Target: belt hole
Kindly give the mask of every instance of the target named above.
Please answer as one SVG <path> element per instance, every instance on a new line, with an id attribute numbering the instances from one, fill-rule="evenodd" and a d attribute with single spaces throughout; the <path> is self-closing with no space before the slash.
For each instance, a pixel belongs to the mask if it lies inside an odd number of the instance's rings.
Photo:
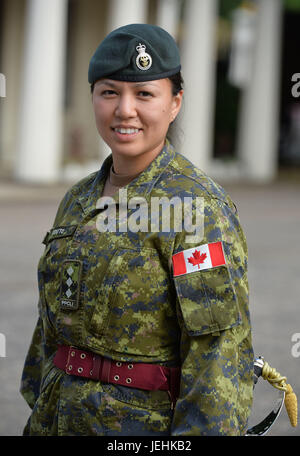
<path id="1" fill-rule="evenodd" d="M 128 369 L 132 369 L 133 367 L 132 363 L 131 365 L 130 363 L 128 366 Z"/>
<path id="2" fill-rule="evenodd" d="M 80 357 L 81 359 L 85 359 L 86 358 L 86 354 L 82 353 L 81 352 Z"/>
<path id="3" fill-rule="evenodd" d="M 72 370 L 72 365 L 69 365 L 68 368 L 68 370 Z"/>
<path id="4" fill-rule="evenodd" d="M 114 378 L 115 381 L 118 381 L 120 377 L 117 375 L 115 375 Z"/>
<path id="5" fill-rule="evenodd" d="M 80 367 L 78 369 L 78 373 L 82 373 L 83 369 L 84 368 Z"/>
<path id="6" fill-rule="evenodd" d="M 131 383 L 132 381 L 132 379 L 131 378 L 127 378 L 126 381 L 126 383 Z"/>
<path id="7" fill-rule="evenodd" d="M 116 366 L 119 367 L 123 366 L 122 365 L 122 362 L 116 362 Z"/>

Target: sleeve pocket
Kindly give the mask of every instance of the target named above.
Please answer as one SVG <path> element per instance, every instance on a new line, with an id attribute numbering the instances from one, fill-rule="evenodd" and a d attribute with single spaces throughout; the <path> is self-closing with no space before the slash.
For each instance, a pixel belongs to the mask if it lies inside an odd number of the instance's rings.
<path id="1" fill-rule="evenodd" d="M 203 335 L 230 328 L 238 325 L 241 321 L 241 316 L 239 310 L 237 296 L 230 275 L 228 267 L 224 266 L 214 268 L 195 272 L 174 278 L 178 298 L 185 326 L 189 334 L 193 336 Z"/>

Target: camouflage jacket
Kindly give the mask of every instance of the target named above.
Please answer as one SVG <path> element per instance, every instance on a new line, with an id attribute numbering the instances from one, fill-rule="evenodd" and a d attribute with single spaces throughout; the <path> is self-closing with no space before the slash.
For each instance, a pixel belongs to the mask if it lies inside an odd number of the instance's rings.
<path id="1" fill-rule="evenodd" d="M 253 355 L 248 305 L 247 246 L 234 204 L 223 189 L 180 154 L 167 142 L 160 154 L 143 172 L 125 187 L 129 210 L 125 219 L 121 213 L 120 194 L 112 198 L 120 204 L 102 207 L 99 200 L 112 160 L 110 155 L 100 169 L 72 187 L 61 201 L 53 226 L 44 238 L 45 250 L 38 265 L 39 295 L 39 317 L 23 370 L 21 392 L 32 409 L 24 434 L 41 435 L 241 435 L 245 433 L 252 402 Z M 147 391 L 68 375 L 53 365 L 53 358 L 58 344 L 72 345 L 120 361 L 155 363 L 166 366 L 181 366 L 180 394 L 175 409 L 171 409 L 169 396 L 166 391 Z M 174 277 L 171 258 L 177 253 L 221 241 L 227 265 L 200 269 L 197 260 L 194 270 Z M 182 201 L 193 201 L 186 213 L 194 221 L 197 197 L 202 204 L 202 230 L 197 238 L 190 237 L 185 225 L 181 230 L 175 227 L 176 207 Z M 162 226 L 162 216 L 168 212 L 166 207 L 151 219 L 161 229 L 146 228 L 144 222 L 150 220 L 150 201 L 164 197 L 166 205 L 174 196 L 179 197 L 170 214 L 170 227 Z M 102 227 L 105 219 L 109 229 L 105 232 Z M 138 223 L 143 224 L 143 229 L 133 229 Z M 138 208 L 132 201 L 144 202 Z M 109 206 L 114 217 L 108 219 Z M 115 230 L 113 225 L 116 220 L 120 222 Z"/>

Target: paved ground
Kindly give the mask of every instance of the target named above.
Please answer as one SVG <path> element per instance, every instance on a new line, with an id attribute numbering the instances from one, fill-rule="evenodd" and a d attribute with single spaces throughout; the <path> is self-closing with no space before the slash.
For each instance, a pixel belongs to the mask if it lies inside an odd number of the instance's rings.
<path id="1" fill-rule="evenodd" d="M 253 341 L 256 354 L 263 354 L 268 362 L 286 376 L 300 399 L 300 348 L 295 351 L 299 358 L 292 355 L 292 336 L 300 331 L 300 276 L 299 272 L 300 244 L 300 182 L 295 181 L 291 182 L 280 181 L 268 186 L 225 186 L 239 207 L 240 217 L 247 236 L 249 249 L 249 275 L 253 332 Z M 42 250 L 41 240 L 52 223 L 59 200 L 64 193 L 64 188 L 45 188 L 22 186 L 15 186 L 0 181 L 0 211 L 1 215 L 0 234 L 1 255 L 0 260 L 0 332 L 6 336 L 6 357 L 0 357 L 0 435 L 20 435 L 29 413 L 29 409 L 18 392 L 22 367 L 37 316 L 37 295 L 36 266 Z M 250 425 L 262 418 L 272 407 L 278 392 L 262 380 L 256 390 L 254 407 Z M 268 435 L 300 435 L 300 427 L 292 429 L 284 410 Z"/>

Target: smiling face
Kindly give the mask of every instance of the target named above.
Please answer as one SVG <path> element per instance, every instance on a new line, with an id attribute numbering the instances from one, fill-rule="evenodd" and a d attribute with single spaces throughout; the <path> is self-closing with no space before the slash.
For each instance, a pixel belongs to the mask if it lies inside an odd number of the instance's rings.
<path id="1" fill-rule="evenodd" d="M 122 166 L 122 162 L 135 160 L 138 169 L 142 162 L 145 168 L 158 154 L 163 147 L 170 122 L 174 120 L 180 109 L 182 97 L 182 91 L 174 96 L 172 92 L 172 82 L 168 79 L 163 79 L 144 82 L 129 82 L 101 79 L 95 83 L 92 99 L 97 128 L 101 136 L 111 149 L 114 160 L 114 167 L 117 172 L 121 172 L 116 165 Z"/>

